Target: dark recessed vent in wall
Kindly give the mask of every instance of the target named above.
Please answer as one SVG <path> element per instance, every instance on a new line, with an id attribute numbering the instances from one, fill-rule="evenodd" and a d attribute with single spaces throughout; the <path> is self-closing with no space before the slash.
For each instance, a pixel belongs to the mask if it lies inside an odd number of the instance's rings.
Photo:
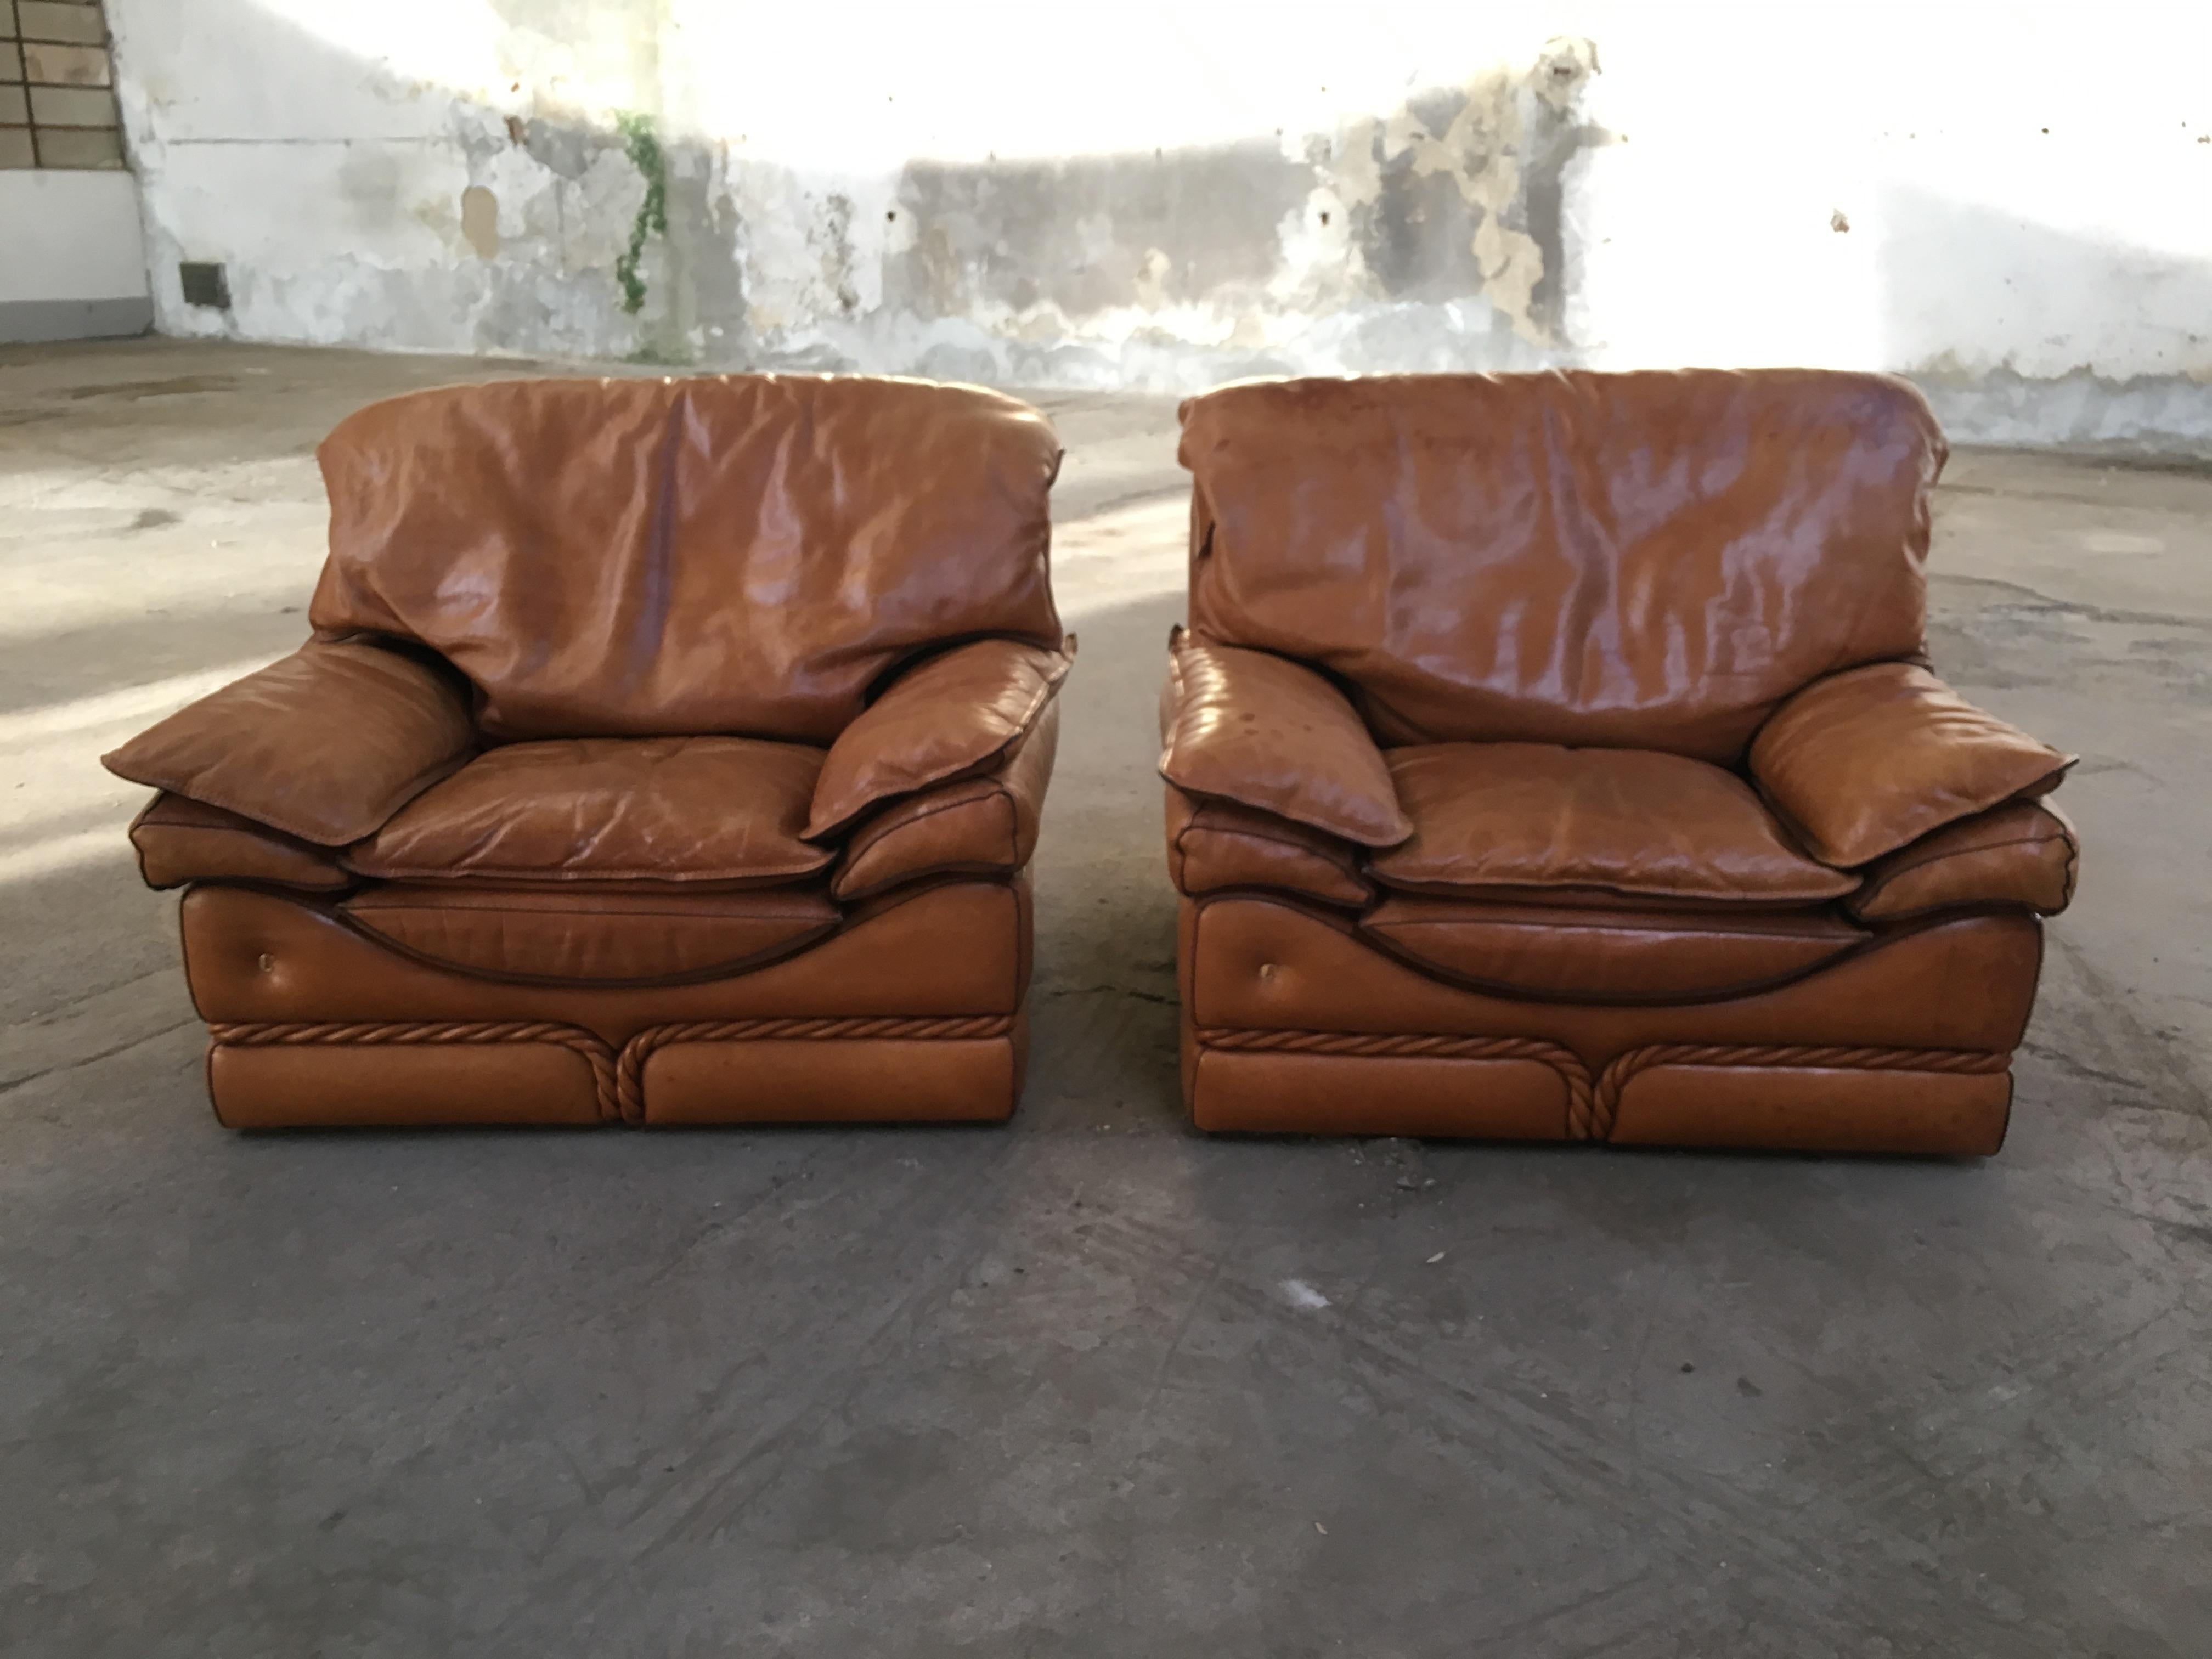
<path id="1" fill-rule="evenodd" d="M 228 310 L 231 304 L 225 266 L 219 263 L 180 262 L 179 269 L 184 300 L 191 306 Z"/>

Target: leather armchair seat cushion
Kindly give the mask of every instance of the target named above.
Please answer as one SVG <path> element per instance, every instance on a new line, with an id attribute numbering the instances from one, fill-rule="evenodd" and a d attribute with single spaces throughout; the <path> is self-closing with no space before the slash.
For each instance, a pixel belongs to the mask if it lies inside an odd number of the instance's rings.
<path id="1" fill-rule="evenodd" d="M 419 798 L 347 856 L 350 868 L 381 878 L 556 882 L 628 880 L 777 884 L 796 882 L 825 867 L 835 854 L 800 839 L 823 751 L 808 745 L 719 737 L 547 740 L 495 748 Z"/>
<path id="2" fill-rule="evenodd" d="M 1784 981 L 1856 948 L 1872 936 L 1827 909 L 1771 912 L 1739 907 L 1668 912 L 1643 908 L 1614 911 L 1393 895 L 1362 920 L 1361 927 L 1399 955 L 1455 979 L 1504 991 L 1582 1002 L 1669 1003 L 1742 992 Z"/>
<path id="3" fill-rule="evenodd" d="M 1867 872 L 1863 886 L 1847 901 L 1852 913 L 1864 919 L 1890 921 L 1917 916 L 1946 908 L 1981 905 L 2017 905 L 2049 915 L 2063 910 L 2072 898 L 2079 849 L 2069 820 L 2047 800 L 2015 801 L 1940 829 L 1875 864 Z"/>
<path id="4" fill-rule="evenodd" d="M 1370 872 L 1387 885 L 1419 891 L 1471 895 L 1486 890 L 1524 897 L 1559 888 L 1683 901 L 1777 906 L 1820 903 L 1850 891 L 1857 879 L 1808 859 L 1748 785 L 1717 765 L 1667 753 L 1522 744 L 1446 744 L 1397 749 L 1386 756 L 1400 800 L 1415 826 L 1410 840 L 1370 857 Z"/>
<path id="5" fill-rule="evenodd" d="M 357 927 L 407 952 L 446 966 L 505 979 L 623 984 L 711 975 L 739 970 L 805 948 L 837 927 L 839 911 L 818 889 L 696 892 L 681 888 L 624 891 L 448 883 L 381 883 L 343 902 L 341 912 Z"/>
<path id="6" fill-rule="evenodd" d="M 1329 904 L 1362 908 L 1374 897 L 1375 889 L 1361 874 L 1358 850 L 1349 842 L 1296 822 L 1223 800 L 1198 799 L 1170 785 L 1166 791 L 1166 835 L 1170 875 L 1179 890 L 1189 896 L 1235 889 L 1266 889 L 1299 894 Z"/>
<path id="7" fill-rule="evenodd" d="M 340 890 L 356 885 L 356 878 L 327 850 L 223 810 L 182 796 L 159 793 L 131 823 L 129 833 L 148 886 L 160 890 L 201 880 L 252 881 L 318 891 Z"/>
<path id="8" fill-rule="evenodd" d="M 851 836 L 832 883 L 832 891 L 842 902 L 858 900 L 908 881 L 951 873 L 1011 873 L 1026 866 L 1036 847 L 1042 803 L 1056 751 L 1058 710 L 1049 702 L 997 769 L 988 775 L 947 782 L 908 796 L 870 817 Z"/>

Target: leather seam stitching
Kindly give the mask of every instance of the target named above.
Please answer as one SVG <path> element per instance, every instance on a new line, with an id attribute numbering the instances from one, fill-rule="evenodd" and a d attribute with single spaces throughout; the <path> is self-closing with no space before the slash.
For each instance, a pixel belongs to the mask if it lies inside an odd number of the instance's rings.
<path id="1" fill-rule="evenodd" d="M 550 887 L 576 881 L 619 881 L 648 879 L 666 882 L 696 882 L 757 879 L 764 882 L 817 873 L 835 860 L 835 853 L 826 853 L 813 863 L 773 866 L 723 867 L 676 875 L 663 869 L 594 869 L 566 872 L 514 866 L 474 866 L 459 872 L 450 866 L 442 868 L 390 865 L 379 866 L 348 860 L 343 867 L 372 879 L 397 881 L 494 880 L 544 883 Z"/>

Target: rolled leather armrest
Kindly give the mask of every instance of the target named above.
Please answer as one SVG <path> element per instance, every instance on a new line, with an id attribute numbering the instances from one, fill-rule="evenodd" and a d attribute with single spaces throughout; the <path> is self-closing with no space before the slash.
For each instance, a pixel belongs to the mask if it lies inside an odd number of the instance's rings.
<path id="1" fill-rule="evenodd" d="M 1166 788 L 1166 842 L 1170 879 L 1185 896 L 1199 896 L 1211 892 L 1255 888 L 1291 892 L 1331 904 L 1364 909 L 1374 898 L 1376 890 L 1362 872 L 1361 848 L 1309 826 L 1221 799 L 1198 799 L 1170 784 Z"/>
<path id="2" fill-rule="evenodd" d="M 2019 906 L 2048 915 L 2060 912 L 2071 902 L 2078 866 L 2079 842 L 2070 821 L 2052 802 L 2020 799 L 1954 823 L 1883 858 L 1869 867 L 1861 887 L 1845 902 L 1851 914 L 1865 921 L 1891 921 L 1913 918 L 1944 909 L 1990 905 Z"/>
<path id="3" fill-rule="evenodd" d="M 854 902 L 904 882 L 945 873 L 1010 874 L 1026 867 L 1036 846 L 1043 801 L 1056 750 L 1058 717 L 1056 703 L 1048 702 L 1036 721 L 988 769 L 904 796 L 858 824 L 848 841 L 830 886 L 833 897 Z"/>
<path id="4" fill-rule="evenodd" d="M 805 837 L 817 841 L 840 833 L 875 805 L 951 780 L 989 770 L 1036 725 L 1068 672 L 1077 643 L 1071 635 L 1060 652 L 1012 639 L 987 639 L 944 652 L 902 673 L 832 744 L 817 781 Z"/>
<path id="5" fill-rule="evenodd" d="M 1163 702 L 1164 751 L 1158 768 L 1165 780 L 1193 795 L 1230 800 L 1369 847 L 1393 846 L 1412 836 L 1413 826 L 1401 808 L 1382 754 L 1349 700 L 1317 671 L 1268 653 L 1206 642 L 1178 629 L 1171 638 L 1170 680 Z"/>
<path id="6" fill-rule="evenodd" d="M 2075 760 L 1966 702 L 1929 671 L 1911 664 L 1879 663 L 1829 676 L 1796 693 L 1766 722 L 1750 745 L 1749 769 L 1771 803 L 1797 830 L 1814 857 L 1838 869 L 1860 867 L 1946 825 L 2013 799 L 2038 796 L 2056 787 Z"/>
<path id="7" fill-rule="evenodd" d="M 131 823 L 129 832 L 146 885 L 159 890 L 203 880 L 241 881 L 270 884 L 318 891 L 342 891 L 356 884 L 357 879 L 339 862 L 333 853 L 219 808 L 164 792 L 157 793 Z"/>
<path id="8" fill-rule="evenodd" d="M 372 834 L 405 803 L 465 763 L 477 745 L 469 687 L 456 672 L 371 643 L 318 641 L 193 703 L 101 758 L 118 776 L 231 812 L 318 846 L 341 847 Z"/>

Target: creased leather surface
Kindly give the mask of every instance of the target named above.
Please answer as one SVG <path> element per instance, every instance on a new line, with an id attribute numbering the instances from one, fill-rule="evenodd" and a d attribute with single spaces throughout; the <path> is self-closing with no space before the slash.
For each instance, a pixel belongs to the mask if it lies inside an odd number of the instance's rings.
<path id="1" fill-rule="evenodd" d="M 2013 799 L 2055 788 L 2074 761 L 1966 702 L 1935 675 L 1914 665 L 1885 662 L 1818 680 L 1791 698 L 1759 732 L 1750 750 L 1750 771 L 1778 810 L 1800 830 L 1815 856 L 1840 868 L 1861 866 L 1943 825 Z"/>
<path id="2" fill-rule="evenodd" d="M 946 639 L 995 633 L 1056 648 L 1062 634 L 1049 591 L 1048 496 L 1059 447 L 1044 417 L 1018 400 L 976 388 L 863 377 L 730 375 L 686 379 L 520 381 L 417 392 L 373 405 L 339 424 L 318 452 L 331 501 L 331 555 L 309 613 L 319 637 L 372 631 L 420 641 L 448 656 L 483 692 L 483 728 L 494 738 L 740 733 L 827 744 L 860 713 L 868 688 L 897 663 Z"/>
<path id="3" fill-rule="evenodd" d="M 1403 955 L 1454 975 L 1526 994 L 1588 1001 L 1614 1000 L 1656 1002 L 1746 989 L 1790 977 L 1864 945 L 1870 935 L 1825 909 L 1773 913 L 1738 908 L 1668 914 L 1645 910 L 1602 911 L 1394 895 L 1361 919 L 1360 927 Z"/>
<path id="4" fill-rule="evenodd" d="M 340 908 L 357 927 L 432 961 L 475 972 L 525 980 L 650 981 L 745 964 L 802 946 L 835 929 L 838 911 L 819 890 L 793 890 L 696 893 L 684 889 L 582 891 L 555 887 L 503 888 L 477 883 L 381 883 L 343 902 Z"/>
<path id="5" fill-rule="evenodd" d="M 313 890 L 338 890 L 355 885 L 355 878 L 325 850 L 233 813 L 179 795 L 158 793 L 133 822 L 129 832 L 146 884 L 159 890 L 197 880 L 222 879 L 268 882 Z"/>
<path id="6" fill-rule="evenodd" d="M 905 890 L 862 908 L 841 931 L 812 947 L 745 973 L 650 988 L 520 983 L 475 975 L 398 954 L 348 924 L 331 906 L 246 887 L 199 886 L 186 891 L 180 907 L 186 974 L 196 1008 L 209 1022 L 547 1020 L 581 1026 L 617 1048 L 645 1027 L 683 1021 L 787 1017 L 1011 1015 L 1026 994 L 1030 920 L 1023 883 L 980 880 Z"/>
<path id="7" fill-rule="evenodd" d="M 2004 1063 L 2027 1022 L 2039 963 L 2040 926 L 2027 915 L 1986 912 L 1890 933 L 1869 947 L 1771 989 L 1676 1004 L 1607 1006 L 1492 992 L 1442 981 L 1376 948 L 1352 922 L 1281 899 L 1238 894 L 1182 904 L 1180 933 L 1184 1097 L 1199 1127 L 1302 1133 L 1396 1133 L 1516 1138 L 1595 1137 L 1626 1142 L 1985 1156 L 2002 1142 L 2009 1091 Z"/>
<path id="8" fill-rule="evenodd" d="M 1311 668 L 1264 653 L 1214 645 L 1179 631 L 1171 642 L 1170 695 L 1176 695 L 1159 769 L 1168 781 L 1194 794 L 1227 799 L 1366 846 L 1386 847 L 1405 839 L 1413 827 L 1399 808 L 1382 754 L 1344 694 Z"/>
<path id="9" fill-rule="evenodd" d="M 1166 789 L 1166 838 L 1170 876 L 1179 890 L 1189 896 L 1235 888 L 1268 888 L 1303 894 L 1330 904 L 1362 907 L 1374 896 L 1374 888 L 1361 876 L 1358 850 L 1348 842 L 1292 821 L 1220 799 L 1198 799 L 1170 785 Z"/>
<path id="10" fill-rule="evenodd" d="M 1013 641 L 993 638 L 955 647 L 904 671 L 832 743 L 815 788 L 805 833 L 811 839 L 834 835 L 876 804 L 993 764 L 1033 726 L 1050 703 L 1070 666 L 1073 651 L 1052 651 Z"/>
<path id="11" fill-rule="evenodd" d="M 855 901 L 901 883 L 941 872 L 1012 872 L 1026 866 L 1035 848 L 1045 793 L 1055 756 L 1059 720 L 1056 702 L 1048 702 L 1036 721 L 990 774 L 937 785 L 896 802 L 864 822 L 848 840 L 831 887 L 839 900 Z"/>
<path id="12" fill-rule="evenodd" d="M 633 878 L 663 882 L 797 879 L 824 866 L 833 854 L 799 838 L 823 752 L 807 745 L 728 738 L 663 738 L 638 739 L 588 738 L 511 744 L 490 750 L 425 794 L 346 857 L 350 868 L 383 878 L 469 878 L 553 881 Z"/>
<path id="13" fill-rule="evenodd" d="M 1717 766 L 1671 754 L 1520 744 L 1452 744 L 1397 749 L 1386 757 L 1397 793 L 1415 828 L 1411 839 L 1370 859 L 1370 872 L 1385 884 L 1422 889 L 1603 889 L 1624 894 L 1771 904 L 1814 902 L 1848 892 L 1856 881 L 1804 857 L 1749 787 Z"/>
<path id="14" fill-rule="evenodd" d="M 105 767 L 119 776 L 235 813 L 319 846 L 338 847 L 371 834 L 403 805 L 462 763 L 476 742 L 467 689 L 452 674 L 408 654 L 365 643 L 311 643 L 293 654 L 200 699 L 102 757 Z"/>
<path id="15" fill-rule="evenodd" d="M 1940 829 L 1877 862 L 1867 871 L 1864 884 L 1848 902 L 1854 914 L 1869 920 L 1895 920 L 1966 904 L 2017 904 L 2049 915 L 2062 911 L 2071 900 L 2078 860 L 2078 843 L 2070 821 L 2047 799 L 2011 802 Z"/>
<path id="16" fill-rule="evenodd" d="M 1668 1004 L 1601 1004 L 1510 996 L 1447 982 L 1380 950 L 1346 918 L 1269 896 L 1224 895 L 1187 902 L 1187 1008 L 1198 1025 L 1351 1032 L 1462 1034 L 1547 1039 L 1576 1050 L 1594 1075 L 1620 1052 L 1655 1043 L 1827 1044 L 2008 1051 L 2018 1044 L 2031 1008 L 2040 964 L 2041 924 L 2025 912 L 1982 912 L 1901 930 L 1809 975 L 1751 994 Z"/>
<path id="17" fill-rule="evenodd" d="M 1180 457 L 1195 477 L 1191 628 L 1208 640 L 1279 652 L 1327 668 L 1351 684 L 1376 736 L 1386 744 L 1522 740 L 1658 749 L 1732 764 L 1771 709 L 1818 674 L 1923 651 L 1929 492 L 1946 453 L 1932 415 L 1910 385 L 1886 376 L 1797 370 L 1395 376 L 1248 382 L 1186 402 Z"/>

